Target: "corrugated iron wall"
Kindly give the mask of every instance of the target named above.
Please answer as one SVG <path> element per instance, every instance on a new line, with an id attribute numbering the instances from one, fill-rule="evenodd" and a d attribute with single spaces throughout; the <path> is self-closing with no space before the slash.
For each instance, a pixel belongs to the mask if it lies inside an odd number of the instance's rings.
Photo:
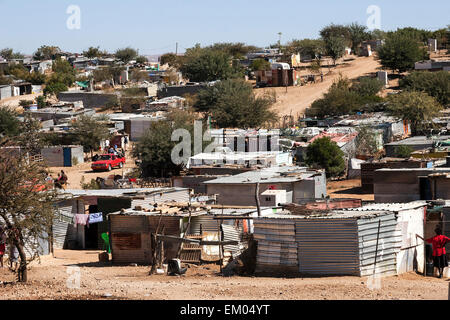
<path id="1" fill-rule="evenodd" d="M 359 275 L 359 268 L 357 224 L 355 219 L 295 219 L 295 238 L 298 248 L 298 256 L 299 272 L 304 274 L 327 275 Z"/>
<path id="2" fill-rule="evenodd" d="M 360 276 L 369 276 L 373 274 L 384 275 L 395 275 L 397 272 L 396 261 L 396 257 L 401 247 L 402 240 L 401 235 L 401 231 L 396 230 L 397 224 L 396 218 L 394 213 L 374 218 L 359 219 L 357 223 L 358 227 L 359 256 L 360 264 Z M 378 228 L 380 220 L 380 229 L 378 234 Z M 376 265 L 374 265 L 375 260 L 376 255 Z M 377 236 L 378 238 L 378 247 L 377 244 Z"/>
<path id="3" fill-rule="evenodd" d="M 151 246 L 151 233 L 155 232 L 159 221 L 159 216 L 155 216 L 137 215 L 133 216 L 119 215 L 108 215 L 111 222 L 111 237 L 112 257 L 113 263 L 130 263 L 149 264 L 152 262 Z M 160 231 L 164 225 L 164 235 L 180 236 L 180 217 L 173 217 L 163 216 L 161 222 Z M 164 241 L 164 252 L 166 259 L 171 259 L 175 257 L 178 249 L 178 243 L 174 242 Z"/>
<path id="4" fill-rule="evenodd" d="M 53 221 L 52 231 L 53 233 L 53 244 L 54 248 L 59 249 L 66 249 L 69 245 L 69 241 L 77 241 L 77 229 L 74 223 L 74 216 L 77 212 L 76 204 L 76 200 L 67 200 L 59 204 L 57 208 L 57 217 Z"/>
<path id="5" fill-rule="evenodd" d="M 143 199 L 136 199 L 132 200 L 131 204 L 131 208 L 135 208 L 137 206 L 147 209 L 153 208 L 153 206 L 149 203 L 175 202 L 189 202 L 190 197 L 188 188 L 185 190 L 178 190 L 171 192 L 156 193 L 147 196 Z"/>
<path id="6" fill-rule="evenodd" d="M 259 219 L 254 221 L 254 239 L 258 241 L 256 268 L 256 272 L 264 273 L 265 272 L 279 272 L 277 271 L 296 272 L 298 269 L 298 262 L 297 245 L 295 239 L 295 220 L 269 219 Z"/>

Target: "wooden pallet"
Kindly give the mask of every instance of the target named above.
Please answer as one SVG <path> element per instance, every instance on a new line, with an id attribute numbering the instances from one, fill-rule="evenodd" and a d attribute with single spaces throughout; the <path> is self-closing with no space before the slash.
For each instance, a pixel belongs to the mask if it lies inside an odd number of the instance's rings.
<path id="1" fill-rule="evenodd" d="M 180 258 L 182 262 L 187 263 L 200 264 L 201 256 L 202 249 L 200 245 L 191 243 L 184 243 L 181 251 Z M 198 234 L 194 234 L 196 235 L 186 235 L 186 238 L 191 239 L 201 240 L 202 236 Z"/>

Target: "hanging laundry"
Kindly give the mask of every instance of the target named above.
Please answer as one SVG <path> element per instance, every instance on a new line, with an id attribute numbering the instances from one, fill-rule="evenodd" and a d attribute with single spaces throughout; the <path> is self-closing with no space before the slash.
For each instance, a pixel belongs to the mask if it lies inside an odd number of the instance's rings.
<path id="1" fill-rule="evenodd" d="M 76 214 L 75 216 L 75 220 L 77 225 L 89 225 L 89 220 L 88 222 L 89 216 L 88 214 Z"/>
<path id="2" fill-rule="evenodd" d="M 89 222 L 90 224 L 94 223 L 103 222 L 103 217 L 102 212 L 98 213 L 89 214 Z"/>

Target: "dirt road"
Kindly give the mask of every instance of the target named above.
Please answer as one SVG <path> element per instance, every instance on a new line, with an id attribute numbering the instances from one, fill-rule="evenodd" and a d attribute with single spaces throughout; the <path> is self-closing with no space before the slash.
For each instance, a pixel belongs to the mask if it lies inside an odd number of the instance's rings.
<path id="1" fill-rule="evenodd" d="M 381 278 L 380 289 L 369 289 L 366 278 L 344 276 L 340 277 L 296 278 L 246 277 L 239 276 L 225 277 L 218 275 L 218 266 L 212 265 L 197 267 L 190 267 L 185 276 L 148 275 L 149 266 L 113 266 L 109 263 L 98 263 L 98 251 L 55 250 L 56 259 L 49 256 L 42 259 L 41 264 L 34 263 L 29 272 L 29 282 L 25 284 L 14 283 L 14 275 L 5 268 L 0 269 L 1 292 L 0 299 L 145 299 L 158 300 L 162 299 L 201 300 L 263 300 L 267 299 L 300 300 L 316 299 L 320 300 L 399 299 L 447 299 L 448 291 L 448 280 L 426 277 L 412 273 L 396 276 Z M 80 288 L 72 288 L 77 285 L 75 274 L 80 274 Z"/>
<path id="2" fill-rule="evenodd" d="M 309 107 L 315 100 L 320 98 L 328 91 L 334 80 L 338 78 L 340 72 L 344 76 L 352 79 L 372 73 L 377 71 L 380 66 L 379 62 L 373 56 L 369 57 L 357 57 L 351 56 L 346 59 L 353 59 L 355 60 L 344 61 L 339 64 L 336 68 L 332 68 L 332 73 L 328 75 L 328 67 L 321 68 L 324 75 L 324 81 L 320 83 L 320 79 L 314 84 L 309 84 L 304 86 L 288 87 L 286 92 L 286 87 L 279 87 L 264 89 L 255 89 L 257 93 L 265 92 L 263 91 L 274 89 L 277 97 L 277 101 L 273 107 L 273 110 L 278 112 L 280 116 L 293 114 L 291 115 L 296 118 L 304 113 L 305 109 Z M 300 74 L 309 74 L 309 71 L 304 71 Z"/>
<path id="3" fill-rule="evenodd" d="M 129 144 L 127 149 L 126 156 L 126 160 L 125 164 L 122 169 L 116 168 L 111 171 L 98 171 L 96 172 L 91 169 L 92 162 L 90 161 L 71 167 L 50 167 L 49 170 L 53 178 L 57 178 L 57 174 L 63 169 L 68 177 L 67 189 L 81 189 L 81 181 L 84 176 L 84 183 L 89 183 L 91 179 L 95 179 L 99 177 L 106 179 L 109 175 L 120 175 L 122 176 L 136 167 L 135 160 L 132 156 L 131 152 L 132 148 L 132 144 Z"/>

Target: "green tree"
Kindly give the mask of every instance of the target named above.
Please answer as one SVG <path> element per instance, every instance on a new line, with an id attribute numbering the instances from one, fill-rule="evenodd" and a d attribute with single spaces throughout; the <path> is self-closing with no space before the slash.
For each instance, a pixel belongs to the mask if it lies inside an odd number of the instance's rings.
<path id="1" fill-rule="evenodd" d="M 352 43 L 351 48 L 354 54 L 358 54 L 358 49 L 362 42 L 370 39 L 370 35 L 367 31 L 367 27 L 366 27 L 355 22 L 347 26 L 349 35 L 349 37 Z"/>
<path id="2" fill-rule="evenodd" d="M 27 282 L 28 278 L 27 269 L 28 264 L 33 260 L 39 258 L 40 248 L 38 244 L 48 240 L 48 234 L 51 234 L 51 227 L 55 217 L 54 206 L 57 200 L 57 195 L 55 191 L 50 189 L 44 189 L 41 187 L 46 185 L 45 176 L 45 168 L 38 162 L 29 161 L 29 158 L 24 154 L 15 155 L 11 153 L 3 152 L 0 155 L 0 222 L 7 230 L 7 242 L 16 246 L 19 254 L 19 267 L 17 273 L 19 282 Z M 44 241 L 37 241 L 41 239 Z"/>
<path id="3" fill-rule="evenodd" d="M 199 92 L 195 106 L 198 111 L 211 115 L 213 121 L 219 127 L 234 127 L 245 128 L 258 127 L 268 122 L 274 121 L 276 117 L 275 113 L 270 110 L 271 105 L 275 102 L 274 97 L 269 94 L 262 96 L 255 96 L 251 85 L 240 79 L 231 79 L 222 81 Z"/>
<path id="4" fill-rule="evenodd" d="M 115 52 L 115 56 L 120 60 L 125 63 L 127 63 L 134 59 L 138 56 L 138 52 L 137 50 L 130 47 L 126 47 L 128 48 L 119 49 Z"/>
<path id="5" fill-rule="evenodd" d="M 357 135 L 356 147 L 358 155 L 373 156 L 379 151 L 379 147 L 374 130 L 369 127 L 365 126 L 360 126 L 362 127 L 357 128 L 358 136 Z"/>
<path id="6" fill-rule="evenodd" d="M 17 113 L 5 107 L 0 107 L 0 136 L 16 136 L 20 133 L 21 125 L 20 121 L 17 118 Z"/>
<path id="7" fill-rule="evenodd" d="M 254 71 L 260 71 L 267 70 L 271 70 L 271 63 L 264 59 L 256 59 L 254 60 L 253 60 L 250 66 L 250 69 Z"/>
<path id="8" fill-rule="evenodd" d="M 101 141 L 106 139 L 110 137 L 109 129 L 105 123 L 99 120 L 93 116 L 81 115 L 76 121 L 72 123 L 72 134 L 74 135 L 76 143 L 77 143 L 83 146 L 84 152 L 91 152 L 91 156 L 94 150 L 95 151 L 99 149 Z"/>
<path id="9" fill-rule="evenodd" d="M 300 53 L 301 56 L 310 56 L 313 60 L 317 56 L 319 56 L 325 53 L 325 42 L 321 39 L 306 39 L 298 40 L 294 39 L 285 46 L 285 53 L 289 54 L 293 54 Z"/>
<path id="10" fill-rule="evenodd" d="M 309 66 L 309 70 L 313 73 L 320 73 L 321 71 L 321 61 L 318 57 L 311 62 Z"/>
<path id="11" fill-rule="evenodd" d="M 327 177 L 335 177 L 339 176 L 344 173 L 346 167 L 344 157 L 343 151 L 339 148 L 337 144 L 328 137 L 324 137 L 322 138 L 318 138 L 308 145 L 306 153 L 306 164 L 312 167 L 325 169 Z"/>
<path id="12" fill-rule="evenodd" d="M 333 60 L 333 65 L 336 65 L 336 60 L 344 56 L 346 44 L 345 43 L 345 38 L 341 37 L 332 37 L 325 39 L 325 46 L 326 54 L 330 56 Z"/>
<path id="13" fill-rule="evenodd" d="M 174 53 L 167 53 L 160 56 L 160 64 L 163 65 L 168 64 L 170 68 L 171 67 L 175 67 L 177 68 L 180 66 L 178 62 L 178 58 L 176 54 Z"/>
<path id="14" fill-rule="evenodd" d="M 392 115 L 404 120 L 406 120 L 410 122 L 412 132 L 414 135 L 424 130 L 433 126 L 432 118 L 438 116 L 443 107 L 434 98 L 423 92 L 409 91 L 405 91 L 391 96 L 390 95 L 388 102 L 388 110 Z"/>
<path id="15" fill-rule="evenodd" d="M 43 144 L 41 137 L 41 133 L 40 131 L 42 127 L 40 121 L 35 119 L 29 114 L 25 114 L 24 120 L 21 126 L 21 131 L 19 135 L 15 139 L 16 143 L 26 152 L 28 152 L 31 156 L 40 154 Z"/>
<path id="16" fill-rule="evenodd" d="M 68 87 L 62 82 L 54 81 L 52 81 L 47 83 L 43 91 L 45 97 L 51 96 L 52 95 L 56 96 L 61 92 L 67 91 L 68 89 Z"/>
<path id="17" fill-rule="evenodd" d="M 450 102 L 450 73 L 447 71 L 430 72 L 424 71 L 415 71 L 406 76 L 405 78 L 401 79 L 399 83 L 400 87 L 409 91 L 423 91 L 436 99 L 440 103 L 444 106 L 448 105 Z"/>
<path id="18" fill-rule="evenodd" d="M 98 46 L 96 47 L 90 47 L 85 51 L 83 51 L 83 56 L 84 56 L 91 59 L 93 58 L 100 57 L 102 56 L 102 52 L 100 50 Z"/>
<path id="19" fill-rule="evenodd" d="M 395 152 L 395 156 L 399 158 L 409 158 L 414 150 L 411 146 L 405 145 L 401 145 L 397 147 L 396 147 L 394 151 Z"/>
<path id="20" fill-rule="evenodd" d="M 184 75 L 192 81 L 199 82 L 208 81 L 223 80 L 239 76 L 243 76 L 232 66 L 230 56 L 223 52 L 207 50 L 203 50 L 198 56 L 192 58 L 180 68 Z"/>
<path id="21" fill-rule="evenodd" d="M 33 56 L 33 59 L 36 60 L 40 61 L 45 60 L 54 60 L 56 57 L 61 51 L 59 47 L 55 46 L 50 46 L 44 45 L 37 49 Z"/>
<path id="22" fill-rule="evenodd" d="M 377 78 L 365 77 L 361 77 L 358 82 L 357 82 L 352 86 L 352 90 L 357 92 L 359 95 L 364 96 L 373 96 L 377 94 L 383 87 L 383 83 L 379 80 Z"/>
<path id="23" fill-rule="evenodd" d="M 172 151 L 179 142 L 175 141 L 171 141 L 172 132 L 177 129 L 184 129 L 188 131 L 193 138 L 194 123 L 195 117 L 191 112 L 180 110 L 174 110 L 169 113 L 166 120 L 153 122 L 142 138 L 137 142 L 133 151 L 133 156 L 140 160 L 140 170 L 143 177 L 169 177 L 174 175 L 178 175 L 183 168 L 183 164 L 175 164 L 172 160 Z M 191 141 L 191 154 L 193 154 L 193 141 Z"/>
<path id="24" fill-rule="evenodd" d="M 39 109 L 40 108 L 45 108 L 47 106 L 47 102 L 46 101 L 45 96 L 41 95 L 41 96 L 36 97 L 36 103 Z"/>
<path id="25" fill-rule="evenodd" d="M 1 56 L 7 60 L 16 59 L 23 59 L 24 57 L 24 55 L 22 53 L 18 52 L 14 52 L 13 49 L 9 48 L 5 48 L 1 50 L 0 51 L 0 56 Z"/>
<path id="26" fill-rule="evenodd" d="M 352 42 L 350 31 L 348 27 L 348 26 L 336 24 L 331 24 L 327 26 L 326 26 L 320 30 L 320 35 L 325 42 L 329 41 L 332 38 L 340 38 L 344 40 L 344 46 L 351 46 Z"/>
<path id="27" fill-rule="evenodd" d="M 415 62 L 429 58 L 425 48 L 419 44 L 417 40 L 406 35 L 395 33 L 388 35 L 385 41 L 385 44 L 378 49 L 378 57 L 382 66 L 384 67 L 400 73 L 414 68 Z"/>
<path id="28" fill-rule="evenodd" d="M 141 55 L 136 58 L 136 62 L 139 64 L 143 64 L 148 63 L 148 61 L 147 57 Z"/>

